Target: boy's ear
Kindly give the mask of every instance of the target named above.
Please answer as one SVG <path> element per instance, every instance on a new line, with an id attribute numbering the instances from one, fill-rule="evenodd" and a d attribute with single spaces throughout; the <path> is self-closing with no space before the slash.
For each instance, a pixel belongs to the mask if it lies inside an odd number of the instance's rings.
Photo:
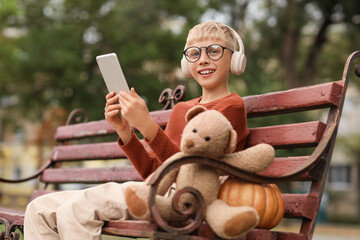
<path id="1" fill-rule="evenodd" d="M 205 107 L 198 105 L 196 106 L 195 106 L 188 110 L 185 117 L 186 122 L 188 122 L 194 117 L 200 113 L 206 111 L 207 109 Z"/>

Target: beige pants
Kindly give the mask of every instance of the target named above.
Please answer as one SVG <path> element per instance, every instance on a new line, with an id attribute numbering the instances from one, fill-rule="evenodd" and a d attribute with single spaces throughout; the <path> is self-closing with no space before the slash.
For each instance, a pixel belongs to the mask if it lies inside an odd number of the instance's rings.
<path id="1" fill-rule="evenodd" d="M 76 239 L 83 240 L 97 240 L 101 239 L 101 231 L 104 221 L 126 219 L 129 217 L 124 197 L 124 193 L 125 187 L 129 184 L 134 184 L 134 182 L 127 182 L 122 184 L 114 183 L 107 183 L 83 190 L 67 191 L 58 192 L 44 195 L 35 199 L 28 204 L 25 214 L 24 227 L 24 240 L 72 240 Z"/>

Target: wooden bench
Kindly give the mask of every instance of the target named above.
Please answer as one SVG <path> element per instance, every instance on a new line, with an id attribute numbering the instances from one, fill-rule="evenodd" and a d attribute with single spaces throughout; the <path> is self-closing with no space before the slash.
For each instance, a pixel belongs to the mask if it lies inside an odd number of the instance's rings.
<path id="1" fill-rule="evenodd" d="M 299 219 L 299 232 L 274 231 L 261 229 L 255 229 L 242 238 L 242 240 L 257 239 L 312 239 L 321 200 L 325 185 L 349 79 L 354 69 L 356 74 L 360 78 L 360 65 L 355 65 L 355 60 L 360 57 L 360 52 L 356 52 L 350 55 L 345 65 L 342 80 L 282 91 L 244 97 L 250 125 L 255 124 L 257 118 L 273 118 L 275 114 L 279 120 L 285 119 L 286 114 L 301 114 L 317 116 L 318 120 L 299 122 L 269 124 L 275 120 L 271 119 L 268 126 L 252 126 L 247 145 L 252 146 L 262 142 L 269 143 L 277 149 L 276 153 L 278 157 L 270 167 L 260 174 L 251 174 L 232 167 L 212 159 L 200 158 L 198 162 L 216 167 L 232 175 L 248 180 L 261 183 L 278 183 L 285 186 L 293 182 L 306 182 L 310 185 L 307 193 L 297 194 L 283 191 L 282 195 L 285 203 L 285 211 L 284 218 Z M 117 159 L 115 163 L 126 162 L 124 154 L 117 145 L 115 132 L 104 120 L 73 124 L 70 122 L 77 118 L 72 113 L 66 126 L 58 127 L 55 138 L 59 144 L 52 149 L 52 153 L 48 162 L 32 176 L 25 179 L 15 180 L 0 179 L 0 181 L 17 183 L 38 177 L 41 182 L 45 184 L 45 189 L 34 191 L 33 198 L 46 193 L 49 185 L 56 185 L 70 183 L 95 184 L 108 182 L 141 181 L 142 179 L 130 164 L 122 166 L 90 168 L 85 164 L 99 159 L 107 161 Z M 173 168 L 190 162 L 189 158 L 180 158 L 170 163 L 162 165 L 151 180 L 152 192 L 149 202 L 153 216 L 154 221 L 150 222 L 131 220 L 106 222 L 103 228 L 103 234 L 156 239 L 218 239 L 199 216 L 187 226 L 174 227 L 161 220 L 153 203 L 157 186 L 161 178 Z M 20 234 L 14 230 L 22 229 L 24 212 L 7 209 L 0 209 L 0 223 L 5 224 L 5 232 L 0 233 L 0 240 L 7 239 L 18 239 Z M 151 111 L 151 115 L 160 126 L 165 127 L 172 110 Z M 168 88 L 160 99 L 163 103 L 168 99 L 167 106 L 172 106 L 175 99 L 179 99 L 183 88 L 178 88 L 173 94 Z M 299 155 L 297 149 L 309 154 Z M 309 114 L 309 110 L 317 110 L 317 112 Z"/>

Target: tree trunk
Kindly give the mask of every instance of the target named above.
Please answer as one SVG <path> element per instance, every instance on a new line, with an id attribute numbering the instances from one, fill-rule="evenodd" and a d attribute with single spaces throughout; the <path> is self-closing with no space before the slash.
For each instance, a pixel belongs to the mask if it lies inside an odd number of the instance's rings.
<path id="1" fill-rule="evenodd" d="M 296 13 L 296 4 L 294 0 L 287 1 L 286 13 L 284 21 L 284 26 L 285 30 L 284 34 L 283 43 L 282 58 L 284 69 L 285 84 L 285 88 L 292 88 L 297 86 L 296 70 L 295 59 L 296 61 L 297 51 L 298 40 L 299 34 L 296 25 L 295 15 Z"/>
<path id="2" fill-rule="evenodd" d="M 331 19 L 331 10 L 327 12 L 324 11 L 325 18 L 317 34 L 313 44 L 310 49 L 310 51 L 307 57 L 304 72 L 302 79 L 302 84 L 307 85 L 314 84 L 316 79 L 317 67 L 317 60 L 323 46 L 326 42 L 327 41 L 326 34 L 328 28 L 333 22 Z"/>

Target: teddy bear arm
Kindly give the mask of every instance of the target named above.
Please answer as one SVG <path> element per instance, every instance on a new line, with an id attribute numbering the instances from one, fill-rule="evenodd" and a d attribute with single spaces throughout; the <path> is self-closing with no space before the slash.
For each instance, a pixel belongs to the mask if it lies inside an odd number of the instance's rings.
<path id="1" fill-rule="evenodd" d="M 157 192 L 157 194 L 161 195 L 165 195 L 176 179 L 178 174 L 179 168 L 175 168 L 175 169 L 170 170 L 161 180 L 158 187 Z M 167 164 L 181 157 L 185 156 L 185 154 L 181 152 L 179 152 L 173 155 L 164 162 L 164 164 Z"/>
<path id="2" fill-rule="evenodd" d="M 246 149 L 242 151 L 230 154 L 225 155 L 219 159 L 225 162 L 243 170 L 256 173 L 264 170 L 272 164 L 275 154 L 274 148 L 270 145 L 262 143 Z"/>
<path id="3" fill-rule="evenodd" d="M 160 182 L 157 190 L 157 194 L 162 195 L 162 196 L 166 194 L 169 189 L 175 181 L 176 177 L 178 173 L 178 168 L 172 170 L 164 176 Z"/>

